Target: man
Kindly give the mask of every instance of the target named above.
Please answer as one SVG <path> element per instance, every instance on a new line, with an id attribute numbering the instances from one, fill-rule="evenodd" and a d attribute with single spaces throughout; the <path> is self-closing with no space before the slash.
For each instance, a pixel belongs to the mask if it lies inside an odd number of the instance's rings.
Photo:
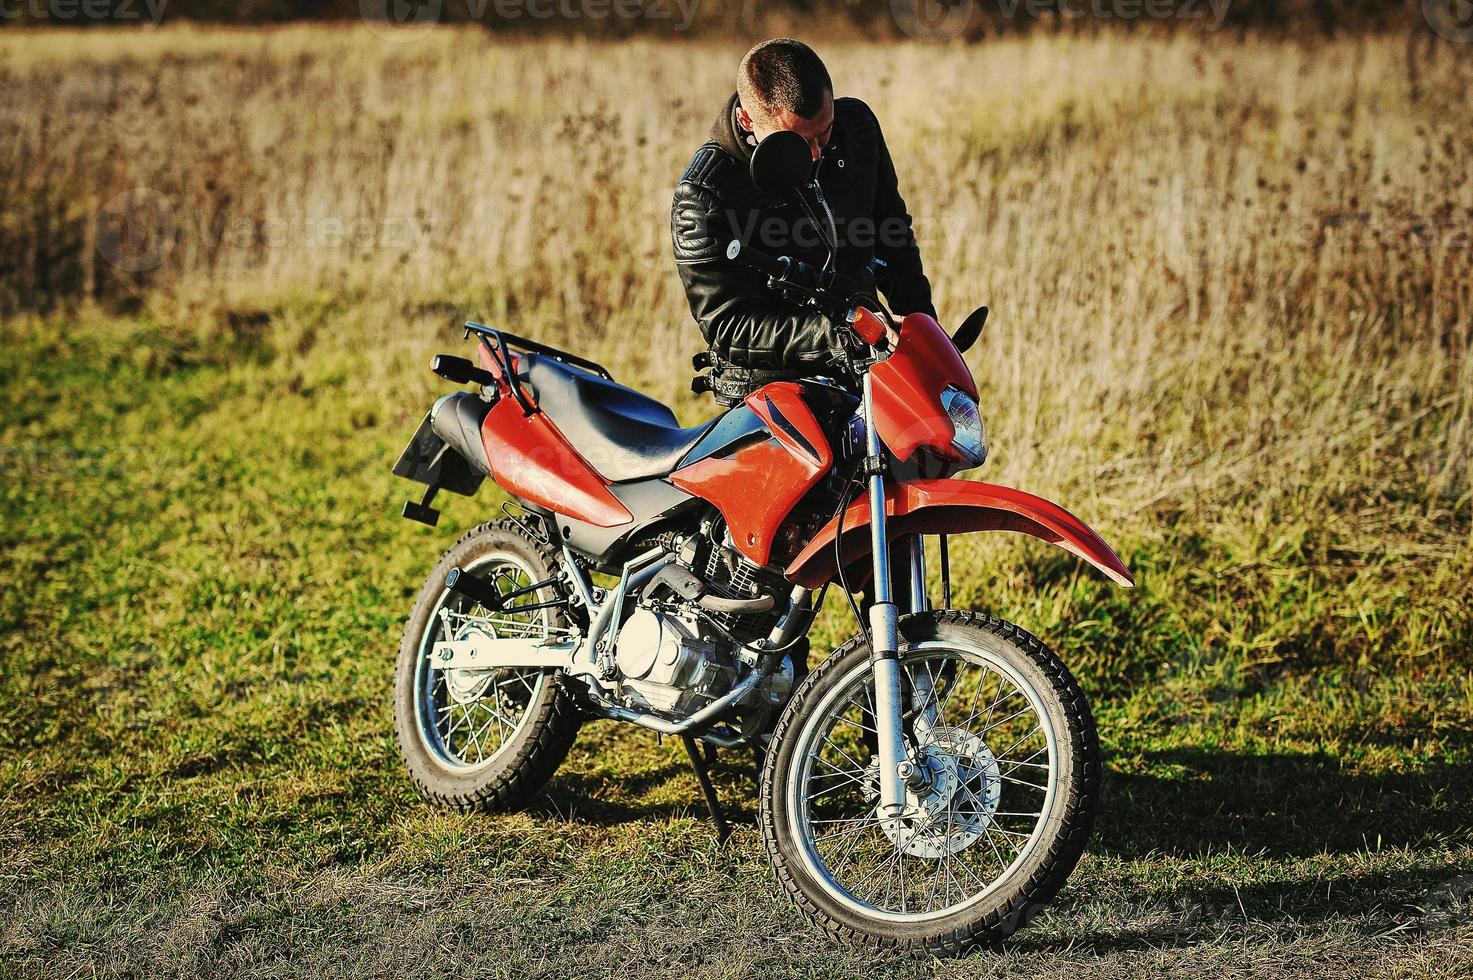
<path id="1" fill-rule="evenodd" d="M 829 256 L 826 239 L 836 236 L 832 267 L 845 276 L 879 288 L 894 314 L 922 312 L 935 316 L 931 295 L 889 152 L 874 113 L 859 99 L 835 98 L 828 70 L 813 50 L 799 41 L 785 38 L 765 41 L 748 52 L 739 66 L 736 93 L 721 107 L 709 140 L 697 150 L 675 190 L 671 224 L 675 256 L 691 310 L 707 341 L 712 372 L 706 384 L 722 404 L 731 405 L 764 383 L 815 373 L 848 352 L 859 352 L 852 332 L 766 288 L 763 275 L 725 259 L 725 247 L 733 237 L 771 254 L 787 254 L 820 268 Z M 752 152 L 760 140 L 779 129 L 797 132 L 808 140 L 821 193 L 803 192 L 808 208 L 792 192 L 775 198 L 759 193 L 748 174 Z M 872 274 L 871 260 L 877 258 L 885 264 Z"/>

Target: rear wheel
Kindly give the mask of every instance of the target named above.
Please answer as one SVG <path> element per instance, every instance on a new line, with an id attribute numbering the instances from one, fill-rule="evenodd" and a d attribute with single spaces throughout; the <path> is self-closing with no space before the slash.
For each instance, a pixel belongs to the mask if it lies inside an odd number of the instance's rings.
<path id="1" fill-rule="evenodd" d="M 1081 690 L 1063 663 L 1036 638 L 1009 623 L 976 613 L 940 611 L 901 620 L 903 680 L 919 777 L 908 791 L 905 815 L 897 820 L 878 817 L 879 779 L 875 747 L 873 684 L 867 646 L 857 637 L 837 651 L 804 682 L 779 721 L 763 774 L 760 823 L 772 867 L 793 900 L 827 931 L 880 947 L 952 956 L 1007 936 L 1026 923 L 1061 888 L 1083 851 L 1096 805 L 1101 767 L 1095 727 Z"/>
<path id="2" fill-rule="evenodd" d="M 555 609 L 496 613 L 444 587 L 445 575 L 456 566 L 490 584 L 503 596 L 554 577 L 554 565 L 542 546 L 511 522 L 489 522 L 469 531 L 444 554 L 422 589 L 403 633 L 396 674 L 395 719 L 401 754 L 419 791 L 432 801 L 456 809 L 509 809 L 525 805 L 547 782 L 568 753 L 582 722 L 577 709 L 551 669 L 441 670 L 431 660 L 434 644 L 446 639 L 463 639 L 476 632 L 492 637 L 543 636 L 568 630 L 567 622 Z M 524 605 L 558 598 L 551 585 L 512 600 L 511 605 Z"/>

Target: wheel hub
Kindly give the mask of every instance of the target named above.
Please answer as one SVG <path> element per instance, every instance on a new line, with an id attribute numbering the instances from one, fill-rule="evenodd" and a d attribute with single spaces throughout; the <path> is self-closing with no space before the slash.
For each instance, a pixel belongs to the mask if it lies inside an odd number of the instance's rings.
<path id="1" fill-rule="evenodd" d="M 929 730 L 921 747 L 917 764 L 925 769 L 919 790 L 907 787 L 905 814 L 896 819 L 880 819 L 881 830 L 908 855 L 933 859 L 958 853 L 981 838 L 999 805 L 1001 792 L 1000 768 L 983 739 L 962 728 L 941 727 Z"/>
<path id="2" fill-rule="evenodd" d="M 491 682 L 494 669 L 477 669 L 447 668 L 442 671 L 447 692 L 454 703 L 467 704 L 480 700 Z M 475 636 L 483 636 L 494 639 L 493 634 L 474 625 L 466 623 L 455 631 L 453 638 L 459 642 Z"/>

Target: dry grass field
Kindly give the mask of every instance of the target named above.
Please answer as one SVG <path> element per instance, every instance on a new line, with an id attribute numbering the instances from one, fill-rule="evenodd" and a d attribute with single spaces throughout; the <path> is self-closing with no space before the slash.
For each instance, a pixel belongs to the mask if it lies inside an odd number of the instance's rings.
<path id="1" fill-rule="evenodd" d="M 1473 974 L 1473 339 L 1473 62 L 1447 43 L 1429 48 L 1413 100 L 1396 37 L 1302 44 L 1185 36 L 1036 37 L 970 46 L 819 44 L 841 92 L 867 99 L 883 120 L 945 321 L 987 301 L 994 318 L 972 354 L 995 455 L 977 475 L 1061 500 L 1119 547 L 1141 584 L 1123 593 L 1040 545 L 993 535 L 958 542 L 959 602 L 1021 622 L 1059 649 L 1093 697 L 1110 773 L 1092 850 L 1056 904 L 1006 949 L 947 964 L 887 962 L 819 938 L 785 905 L 761 860 L 749 767 L 733 758 L 715 776 L 745 826 L 718 848 L 677 745 L 605 724 L 588 725 L 565 769 L 529 814 L 456 817 L 415 799 L 393 747 L 389 697 L 398 625 L 421 578 L 454 535 L 495 510 L 492 494 L 450 502 L 436 532 L 396 518 L 409 486 L 387 472 L 440 383 L 423 368 L 429 353 L 462 350 L 455 324 L 470 316 L 591 353 L 692 420 L 713 411 L 685 390 L 698 340 L 668 254 L 668 194 L 723 98 L 743 44 L 494 43 L 474 28 L 388 41 L 365 29 L 169 30 L 0 33 L 0 832 L 0 975 L 402 974 L 521 976 L 1444 976 Z M 834 601 L 821 624 L 835 644 L 848 630 Z"/>

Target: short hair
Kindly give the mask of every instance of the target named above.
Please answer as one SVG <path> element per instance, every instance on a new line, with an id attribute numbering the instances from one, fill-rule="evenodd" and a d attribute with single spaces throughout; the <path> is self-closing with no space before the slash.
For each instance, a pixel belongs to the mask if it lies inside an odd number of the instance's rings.
<path id="1" fill-rule="evenodd" d="M 777 38 L 757 44 L 744 57 L 739 67 L 737 89 L 741 103 L 749 112 L 758 111 L 765 113 L 786 109 L 805 119 L 817 116 L 832 91 L 832 85 L 828 71 L 815 51 L 803 42 L 790 38 Z"/>

